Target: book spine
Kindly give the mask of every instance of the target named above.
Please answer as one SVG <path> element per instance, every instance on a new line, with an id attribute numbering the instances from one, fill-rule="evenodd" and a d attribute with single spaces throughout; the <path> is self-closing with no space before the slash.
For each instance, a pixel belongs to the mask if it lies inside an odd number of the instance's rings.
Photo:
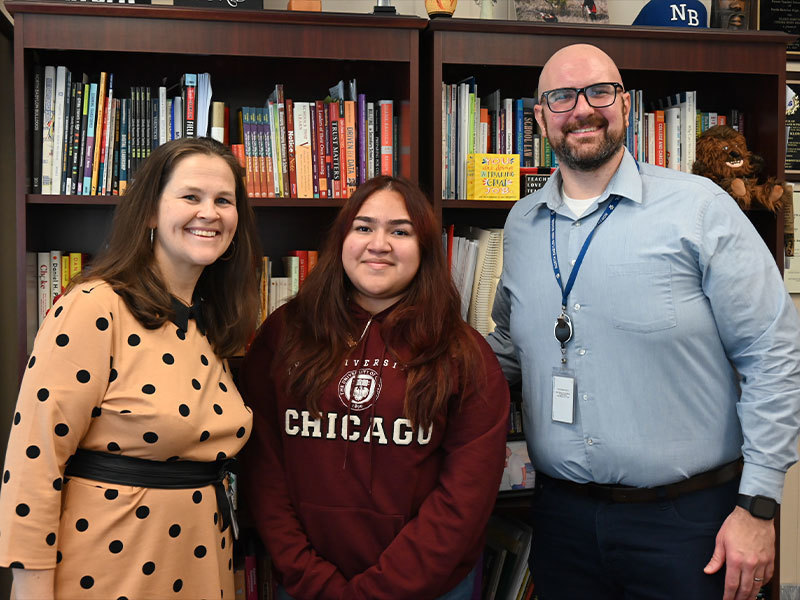
<path id="1" fill-rule="evenodd" d="M 62 274 L 61 275 L 62 256 L 62 252 L 58 250 L 54 250 L 49 253 L 50 261 L 50 307 L 63 292 L 61 284 Z"/>
<path id="2" fill-rule="evenodd" d="M 280 165 L 281 183 L 280 187 L 281 193 L 281 197 L 288 197 L 290 188 L 288 169 L 288 155 L 287 142 L 284 92 L 282 84 L 276 84 L 277 96 L 277 103 L 278 125 L 277 129 L 279 137 L 280 157 Z M 276 179 L 278 173 L 276 170 Z"/>
<path id="3" fill-rule="evenodd" d="M 158 145 L 164 144 L 168 141 L 167 122 L 167 107 L 166 86 L 158 86 Z"/>
<path id="4" fill-rule="evenodd" d="M 108 116 L 110 115 L 109 98 L 108 95 L 104 101 L 103 113 L 104 115 L 102 127 L 98 136 L 99 144 L 99 165 L 95 173 L 93 168 L 92 189 L 101 195 L 104 193 L 103 187 L 107 145 L 108 131 Z"/>
<path id="5" fill-rule="evenodd" d="M 297 198 L 297 183 L 296 160 L 295 145 L 294 104 L 292 99 L 285 99 L 285 112 L 287 124 L 286 128 L 287 140 L 287 164 L 289 175 L 289 197 L 293 198 Z"/>
<path id="6" fill-rule="evenodd" d="M 367 180 L 375 176 L 375 107 L 374 102 L 367 102 L 366 111 L 366 146 Z"/>
<path id="7" fill-rule="evenodd" d="M 185 117 L 185 122 L 184 133 L 185 137 L 196 137 L 195 131 L 196 123 L 196 90 L 197 76 L 193 73 L 188 73 L 184 75 L 185 101 L 184 111 Z"/>
<path id="8" fill-rule="evenodd" d="M 64 105 L 64 119 L 62 137 L 61 162 L 61 179 L 59 185 L 60 193 L 65 194 L 69 193 L 71 183 L 68 179 L 71 175 L 69 160 L 71 147 L 72 133 L 72 128 L 74 125 L 74 114 L 73 110 L 75 96 L 71 73 L 68 69 L 66 73 Z"/>
<path id="9" fill-rule="evenodd" d="M 129 150 L 129 123 L 130 113 L 129 109 L 130 103 L 130 99 L 123 99 L 121 103 L 120 130 L 120 155 L 119 188 L 119 194 L 123 196 L 127 189 Z"/>
<path id="10" fill-rule="evenodd" d="M 100 82 L 98 86 L 97 99 L 97 114 L 95 126 L 95 141 L 93 151 L 93 158 L 90 185 L 90 191 L 89 195 L 97 195 L 97 182 L 99 166 L 101 161 L 101 156 L 102 138 L 105 120 L 104 110 L 106 102 L 106 94 L 108 74 L 104 71 L 100 75 Z"/>
<path id="11" fill-rule="evenodd" d="M 393 101 L 389 100 L 381 100 L 379 103 L 381 117 L 381 175 L 393 175 Z"/>
<path id="12" fill-rule="evenodd" d="M 331 163 L 332 177 L 333 197 L 337 199 L 342 197 L 341 188 L 341 175 L 340 168 L 341 162 L 340 151 L 339 128 L 339 112 L 337 103 L 333 102 L 328 105 L 329 122 L 330 124 L 331 150 Z"/>
<path id="13" fill-rule="evenodd" d="M 87 140 L 88 118 L 91 86 L 88 82 L 83 84 L 83 101 L 80 130 L 80 138 L 79 155 L 76 166 L 77 172 L 76 176 L 77 182 L 76 195 L 83 195 L 83 187 Z"/>
<path id="14" fill-rule="evenodd" d="M 59 65 L 56 69 L 56 75 L 54 109 L 53 141 L 53 145 L 51 169 L 51 189 L 53 194 L 57 194 L 61 193 L 63 146 L 65 110 L 65 94 L 69 94 L 65 89 L 67 68 Z"/>
<path id="15" fill-rule="evenodd" d="M 357 101 L 357 122 L 358 144 L 357 153 L 358 151 L 358 184 L 362 183 L 366 181 L 368 177 L 367 172 L 367 162 L 368 158 L 367 153 L 367 136 L 368 130 L 367 123 L 366 94 L 358 94 Z"/>
<path id="16" fill-rule="evenodd" d="M 53 66 L 44 66 L 43 103 L 42 130 L 43 141 L 42 144 L 41 178 L 42 194 L 52 194 L 52 171 L 55 104 L 56 68 Z"/>
<path id="17" fill-rule="evenodd" d="M 348 198 L 350 195 L 347 177 L 347 146 L 345 120 L 345 110 L 343 101 L 338 101 L 339 112 L 338 121 L 339 141 L 340 175 L 341 194 L 342 198 Z"/>
<path id="18" fill-rule="evenodd" d="M 95 136 L 96 117 L 98 96 L 98 84 L 90 83 L 89 103 L 87 121 L 87 131 L 85 156 L 83 176 L 83 184 L 82 195 L 91 195 L 91 181 L 94 162 Z"/>
<path id="19" fill-rule="evenodd" d="M 319 198 L 330 198 L 328 189 L 327 174 L 326 135 L 325 122 L 325 110 L 323 101 L 319 100 L 314 102 L 316 132 L 315 132 L 317 143 L 318 165 L 318 176 Z"/>
<path id="20" fill-rule="evenodd" d="M 309 103 L 309 118 L 311 147 L 312 169 L 312 190 L 314 198 L 320 198 L 320 181 L 319 177 L 320 173 L 319 154 L 317 131 L 317 115 L 314 101 Z"/>
<path id="21" fill-rule="evenodd" d="M 328 198 L 333 198 L 332 163 L 331 123 L 330 118 L 330 112 L 323 100 L 322 106 L 325 143 L 325 160 L 326 186 Z"/>
<path id="22" fill-rule="evenodd" d="M 38 300 L 37 304 L 38 308 L 38 324 L 41 325 L 51 305 L 50 263 L 50 256 L 48 252 L 37 252 L 37 272 L 38 290 L 37 294 Z"/>
<path id="23" fill-rule="evenodd" d="M 241 126 L 242 138 L 245 149 L 245 162 L 246 184 L 248 196 L 252 199 L 256 197 L 255 183 L 253 169 L 253 154 L 251 128 L 249 109 L 248 107 L 244 107 L 239 110 L 239 115 Z"/>
<path id="24" fill-rule="evenodd" d="M 274 197 L 274 185 L 272 180 L 274 176 L 267 158 L 267 151 L 266 149 L 269 144 L 269 131 L 267 111 L 263 108 L 256 107 L 253 109 L 256 122 L 256 146 L 258 161 L 259 180 L 261 192 L 261 197 Z"/>
<path id="25" fill-rule="evenodd" d="M 75 99 L 73 115 L 73 123 L 71 155 L 69 168 L 70 172 L 70 186 L 66 193 L 74 195 L 78 193 L 77 191 L 79 172 L 79 165 L 82 165 L 81 158 L 81 152 L 82 132 L 84 109 L 84 92 L 85 84 L 82 82 L 76 82 Z M 80 174 L 82 179 L 82 170 Z"/>
<path id="26" fill-rule="evenodd" d="M 121 104 L 120 99 L 115 99 L 114 122 L 114 139 L 112 157 L 112 161 L 113 169 L 110 173 L 110 181 L 109 188 L 111 191 L 112 195 L 119 195 L 120 160 L 120 149 L 121 143 L 120 136 Z"/>
<path id="27" fill-rule="evenodd" d="M 345 116 L 344 117 L 345 123 L 346 171 L 347 191 L 348 189 L 347 197 L 351 197 L 355 190 L 358 184 L 356 140 L 357 140 L 356 109 L 355 102 L 347 99 L 344 103 Z"/>
<path id="28" fill-rule="evenodd" d="M 298 197 L 303 198 L 311 198 L 313 194 L 312 167 L 311 158 L 311 135 L 309 103 L 305 102 L 294 102 L 295 139 L 298 187 Z"/>
<path id="29" fill-rule="evenodd" d="M 278 121 L 279 116 L 277 107 L 275 102 L 268 102 L 267 107 L 269 114 L 268 116 L 270 125 L 270 148 L 272 163 L 272 169 L 274 176 L 273 188 L 276 197 L 283 197 L 281 169 L 281 146 L 279 138 L 280 132 Z"/>
<path id="30" fill-rule="evenodd" d="M 31 101 L 32 113 L 32 151 L 31 178 L 30 191 L 34 194 L 42 194 L 42 146 L 43 142 L 42 133 L 44 69 L 41 65 L 37 64 L 34 68 L 32 83 L 32 97 Z"/>
<path id="31" fill-rule="evenodd" d="M 155 149 L 159 146 L 160 132 L 159 134 L 160 124 L 160 115 L 159 100 L 157 95 L 158 91 L 157 89 L 155 96 L 150 99 L 150 149 L 151 151 Z"/>

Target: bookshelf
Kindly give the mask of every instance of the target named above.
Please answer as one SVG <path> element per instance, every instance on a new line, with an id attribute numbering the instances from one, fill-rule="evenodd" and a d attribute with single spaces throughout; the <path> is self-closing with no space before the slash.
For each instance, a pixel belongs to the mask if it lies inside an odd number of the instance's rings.
<path id="1" fill-rule="evenodd" d="M 6 7 L 14 16 L 14 86 L 16 142 L 15 207 L 16 215 L 17 369 L 26 363 L 26 252 L 56 248 L 96 254 L 109 230 L 117 196 L 31 195 L 32 136 L 31 127 L 33 65 L 64 65 L 75 73 L 86 72 L 94 82 L 100 70 L 114 72 L 116 95 L 127 95 L 130 85 L 177 84 L 183 72 L 210 72 L 215 100 L 224 100 L 231 110 L 231 139 L 236 141 L 235 112 L 241 106 L 262 106 L 277 82 L 284 84 L 287 99 L 316 100 L 328 96 L 328 89 L 340 80 L 357 79 L 358 89 L 372 99 L 387 98 L 410 101 L 411 157 L 411 178 L 418 178 L 419 34 L 428 21 L 415 17 L 283 11 L 226 11 L 146 5 L 109 5 L 33 2 L 6 2 Z M 315 248 L 343 200 L 304 198 L 252 199 L 265 254 L 277 257 L 296 247 Z"/>
<path id="2" fill-rule="evenodd" d="M 557 49 L 573 43 L 595 44 L 608 53 L 619 67 L 626 87 L 645 90 L 645 103 L 685 90 L 697 90 L 697 107 L 705 111 L 726 112 L 735 108 L 745 112 L 745 134 L 749 149 L 765 158 L 765 172 L 784 180 L 786 46 L 794 37 L 780 32 L 709 30 L 687 31 L 676 28 L 655 28 L 550 24 L 509 21 L 481 21 L 462 19 L 432 20 L 423 36 L 423 98 L 430 109 L 421 114 L 422 126 L 420 176 L 445 224 L 456 223 L 478 224 L 488 227 L 502 227 L 512 202 L 483 202 L 464 198 L 442 200 L 442 116 L 441 83 L 454 83 L 474 75 L 481 98 L 500 87 L 503 97 L 534 97 L 541 67 Z M 783 218 L 763 210 L 752 210 L 748 215 L 772 252 L 779 267 L 783 269 Z M 520 514 L 527 500 L 500 497 L 496 509 Z M 776 570 L 769 588 L 771 598 L 779 598 L 780 580 L 776 558 Z"/>

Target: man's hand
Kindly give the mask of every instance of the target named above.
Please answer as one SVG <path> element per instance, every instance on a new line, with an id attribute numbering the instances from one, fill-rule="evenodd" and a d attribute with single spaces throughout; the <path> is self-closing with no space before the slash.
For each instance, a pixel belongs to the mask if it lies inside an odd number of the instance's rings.
<path id="1" fill-rule="evenodd" d="M 711 559 L 704 569 L 705 574 L 715 573 L 726 564 L 725 588 L 723 600 L 744 600 L 756 597 L 761 587 L 769 581 L 773 575 L 775 552 L 775 536 L 774 521 L 755 518 L 746 510 L 737 506 L 724 522 L 717 535 L 715 548 Z"/>

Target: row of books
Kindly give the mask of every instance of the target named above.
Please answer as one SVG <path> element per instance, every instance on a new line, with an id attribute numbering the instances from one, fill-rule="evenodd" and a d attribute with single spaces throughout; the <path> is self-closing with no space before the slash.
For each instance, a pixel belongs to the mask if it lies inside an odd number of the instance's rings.
<path id="1" fill-rule="evenodd" d="M 28 329 L 27 333 L 28 351 L 30 353 L 36 333 L 45 316 L 59 296 L 64 292 L 72 279 L 83 270 L 88 260 L 88 254 L 77 252 L 66 252 L 59 250 L 55 250 L 48 252 L 28 252 L 26 256 L 27 262 L 27 319 Z"/>
<path id="2" fill-rule="evenodd" d="M 324 100 L 298 101 L 287 98 L 282 84 L 277 84 L 263 107 L 243 107 L 239 112 L 239 123 L 249 195 L 258 198 L 348 198 L 360 183 L 380 174 L 410 177 L 410 105 L 408 101 L 397 103 L 393 100 L 369 100 L 365 94 L 357 92 L 355 80 L 350 80 L 346 94 L 343 80 L 330 89 L 330 93 Z"/>
<path id="3" fill-rule="evenodd" d="M 472 199 L 467 188 L 467 162 L 469 154 L 499 154 L 518 155 L 520 167 L 546 166 L 557 167 L 557 159 L 551 149 L 548 140 L 537 131 L 534 114 L 536 97 L 503 98 L 499 89 L 484 98 L 479 97 L 477 83 L 474 77 L 469 77 L 455 84 L 443 83 L 441 93 L 442 113 L 442 196 L 446 199 Z"/>
<path id="4" fill-rule="evenodd" d="M 31 190 L 34 194 L 115 195 L 124 193 L 132 174 L 153 148 L 169 140 L 185 136 L 193 137 L 207 135 L 211 96 L 210 76 L 206 73 L 187 73 L 180 77 L 180 83 L 167 87 L 132 86 L 128 97 L 117 97 L 113 73 L 102 71 L 96 81 L 89 81 L 87 74 L 73 75 L 66 66 L 37 66 L 33 75 L 33 145 Z M 219 106 L 215 106 L 215 116 L 219 113 Z M 221 132 L 211 130 L 221 138 Z"/>
<path id="5" fill-rule="evenodd" d="M 743 130 L 745 116 L 743 112 L 733 108 L 729 113 L 707 112 L 697 108 L 697 91 L 686 91 L 674 94 L 649 105 L 650 110 L 646 110 L 642 90 L 629 90 L 631 97 L 631 116 L 626 134 L 626 145 L 631 154 L 640 161 L 690 173 L 695 160 L 696 140 L 705 130 L 717 125 L 729 125 L 739 131 Z"/>
<path id="6" fill-rule="evenodd" d="M 450 225 L 443 230 L 442 241 L 452 276 L 461 298 L 461 308 L 462 318 L 481 334 L 486 335 L 494 330 L 494 323 L 491 318 L 491 311 L 497 286 L 502 269 L 503 229 L 486 229 L 470 226 L 460 226 Z"/>
<path id="7" fill-rule="evenodd" d="M 294 297 L 302 286 L 308 274 L 316 266 L 318 258 L 318 250 L 294 250 L 279 260 L 283 268 L 283 275 L 273 275 L 273 267 L 274 261 L 268 256 L 263 257 L 263 264 L 260 294 L 261 299 L 258 318 L 259 324 L 265 320 L 271 313 Z"/>
<path id="8" fill-rule="evenodd" d="M 532 598 L 534 588 L 528 564 L 533 532 L 529 525 L 519 520 L 492 514 L 487 527 L 487 541 L 483 556 L 482 575 L 482 599 L 487 600 L 526 600 Z"/>

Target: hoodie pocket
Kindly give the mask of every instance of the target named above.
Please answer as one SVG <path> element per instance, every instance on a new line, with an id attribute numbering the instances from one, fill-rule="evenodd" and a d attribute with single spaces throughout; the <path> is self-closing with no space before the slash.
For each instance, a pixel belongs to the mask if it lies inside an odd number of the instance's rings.
<path id="1" fill-rule="evenodd" d="M 348 579 L 376 564 L 379 557 L 405 525 L 405 517 L 401 515 L 386 515 L 369 509 L 346 507 L 336 507 L 322 506 L 306 502 L 300 502 L 300 517 L 311 544 L 320 555 L 337 566 Z"/>

